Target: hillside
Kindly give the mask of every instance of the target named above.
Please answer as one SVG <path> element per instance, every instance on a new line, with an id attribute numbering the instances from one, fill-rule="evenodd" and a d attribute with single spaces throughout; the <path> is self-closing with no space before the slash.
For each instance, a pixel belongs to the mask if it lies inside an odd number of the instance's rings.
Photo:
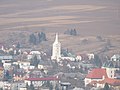
<path id="1" fill-rule="evenodd" d="M 53 32 L 56 31 L 63 32 L 68 29 L 75 28 L 82 34 L 85 35 L 96 35 L 112 34 L 110 35 L 116 34 L 120 34 L 120 10 L 119 5 L 120 7 L 120 1 L 118 0 L 115 1 L 113 0 L 68 0 L 23 0 L 0 0 L 0 31 L 6 31 L 4 32 L 11 31 L 19 31 L 17 30 L 24 31 L 24 30 L 31 31 L 41 30 Z"/>
<path id="2" fill-rule="evenodd" d="M 101 36 L 104 41 L 100 41 L 97 37 L 97 36 L 94 35 L 90 36 L 80 35 L 80 34 L 76 36 L 66 35 L 68 34 L 59 33 L 59 39 L 61 43 L 62 47 L 62 49 L 68 49 L 68 50 L 73 52 L 77 54 L 84 53 L 99 53 L 107 55 L 116 54 L 114 53 L 119 53 L 120 49 L 120 35 L 116 35 L 112 36 L 108 35 L 109 36 Z M 3 33 L 5 32 L 0 33 L 0 42 L 5 45 L 8 46 L 12 46 L 13 44 L 17 44 L 19 41 L 22 47 L 31 47 L 33 49 L 39 50 L 50 51 L 52 49 L 52 45 L 54 41 L 55 37 L 55 33 L 50 32 L 46 33 L 47 39 L 47 41 L 44 41 L 39 44 L 35 46 L 31 45 L 29 42 L 29 36 L 31 33 L 30 31 L 30 33 L 23 31 L 25 32 L 13 31 L 15 32 Z M 107 42 L 109 39 L 111 47 L 108 46 L 109 43 Z M 109 48 L 106 48 L 107 47 Z"/>
<path id="3" fill-rule="evenodd" d="M 111 41 L 112 47 L 109 48 L 109 50 L 104 52 L 105 54 L 112 53 L 119 53 L 120 47 L 119 48 L 120 42 L 120 7 L 119 9 L 120 4 L 120 0 L 69 0 L 0 0 L 0 43 L 5 45 L 10 46 L 19 42 L 21 43 L 23 47 L 32 47 L 28 42 L 30 33 L 42 32 L 40 31 L 46 32 L 48 41 L 44 42 L 43 41 L 40 45 L 34 46 L 34 47 L 42 49 L 47 49 L 51 50 L 51 47 L 55 37 L 55 33 L 59 31 L 59 37 L 62 44 L 62 48 L 65 49 L 67 48 L 72 51 L 76 53 L 94 52 L 98 53 L 101 52 L 102 54 L 106 44 L 107 39 Z M 64 35 L 63 33 L 67 30 L 69 29 L 73 29 L 75 28 L 77 30 L 78 34 L 77 36 Z M 101 36 L 106 40 L 102 42 L 96 39 L 96 36 Z M 87 40 L 87 44 L 83 44 L 83 40 Z"/>

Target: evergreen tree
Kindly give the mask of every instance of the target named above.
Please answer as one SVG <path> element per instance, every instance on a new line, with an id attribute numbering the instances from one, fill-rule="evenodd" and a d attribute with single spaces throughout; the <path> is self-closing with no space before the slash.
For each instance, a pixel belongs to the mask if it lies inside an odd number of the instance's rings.
<path id="1" fill-rule="evenodd" d="M 101 67 L 102 63 L 98 55 L 95 55 L 93 61 L 93 62 L 96 66 Z"/>
<path id="2" fill-rule="evenodd" d="M 27 82 L 26 85 L 27 90 L 29 89 L 29 86 Z"/>
<path id="3" fill-rule="evenodd" d="M 12 50 L 8 52 L 10 53 L 9 54 L 13 56 L 14 55 L 14 51 Z"/>
<path id="4" fill-rule="evenodd" d="M 49 90 L 53 90 L 53 85 L 51 83 L 49 86 Z"/>
<path id="5" fill-rule="evenodd" d="M 80 72 L 83 73 L 83 68 L 84 67 L 80 66 Z"/>
<path id="6" fill-rule="evenodd" d="M 16 51 L 16 55 L 19 55 L 20 53 L 17 49 Z"/>
<path id="7" fill-rule="evenodd" d="M 35 90 L 34 85 L 33 87 L 32 81 L 29 87 L 29 90 Z"/>
<path id="8" fill-rule="evenodd" d="M 35 45 L 37 44 L 37 40 L 35 35 L 33 34 L 32 33 L 29 37 L 29 42 Z"/>
<path id="9" fill-rule="evenodd" d="M 46 34 L 42 32 L 41 31 L 42 40 L 45 41 L 46 41 Z"/>
<path id="10" fill-rule="evenodd" d="M 105 83 L 105 85 L 103 89 L 104 90 L 110 90 L 108 83 Z"/>
<path id="11" fill-rule="evenodd" d="M 3 90 L 3 88 L 0 88 L 0 90 Z"/>
<path id="12" fill-rule="evenodd" d="M 76 29 L 72 30 L 74 29 L 71 29 L 70 34 L 71 35 L 76 36 L 77 34 Z"/>
<path id="13" fill-rule="evenodd" d="M 74 32 L 71 28 L 70 35 L 73 35 Z"/>
<path id="14" fill-rule="evenodd" d="M 5 72 L 5 76 L 4 77 L 6 81 L 7 79 L 7 82 L 9 78 L 10 80 L 10 75 L 8 70 L 6 71 Z"/>
<path id="15" fill-rule="evenodd" d="M 44 41 L 48 40 L 46 38 L 46 34 L 43 32 L 39 33 L 38 34 L 38 41 L 39 43 L 43 41 Z"/>
<path id="16" fill-rule="evenodd" d="M 37 59 L 37 55 L 35 55 L 33 59 L 32 57 L 30 64 L 35 66 L 36 68 L 38 66 L 39 62 L 38 57 Z"/>
<path id="17" fill-rule="evenodd" d="M 59 88 L 58 84 L 56 84 L 55 89 L 55 90 L 59 90 Z"/>
<path id="18" fill-rule="evenodd" d="M 19 50 L 20 46 L 20 43 L 18 42 L 16 46 L 16 48 L 18 48 Z"/>
<path id="19" fill-rule="evenodd" d="M 38 43 L 42 42 L 41 37 L 41 33 L 38 33 Z"/>
<path id="20" fill-rule="evenodd" d="M 73 30 L 73 35 L 76 36 L 77 34 L 76 29 Z"/>
<path id="21" fill-rule="evenodd" d="M 66 34 L 67 34 L 75 36 L 77 35 L 77 33 L 76 29 L 70 29 L 72 30 L 68 30 L 63 33 Z"/>

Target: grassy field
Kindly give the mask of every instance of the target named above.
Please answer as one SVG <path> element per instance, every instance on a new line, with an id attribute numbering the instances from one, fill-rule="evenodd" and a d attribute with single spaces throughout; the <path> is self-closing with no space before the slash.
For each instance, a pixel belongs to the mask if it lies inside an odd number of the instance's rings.
<path id="1" fill-rule="evenodd" d="M 78 53 L 93 52 L 97 52 L 101 51 L 104 47 L 106 42 L 101 42 L 97 41 L 96 36 L 103 36 L 106 40 L 109 39 L 114 47 L 111 47 L 109 51 L 105 52 L 106 53 L 119 53 L 120 47 L 119 48 L 120 42 L 120 11 L 120 7 L 119 9 L 120 4 L 120 0 L 115 0 L 117 1 L 111 0 L 0 0 L 0 43 L 8 45 L 14 44 L 15 43 L 20 42 L 25 46 L 29 46 L 28 40 L 29 34 L 42 31 L 46 33 L 48 41 L 47 42 L 43 42 L 42 45 L 38 45 L 37 47 L 47 48 L 51 48 L 51 46 L 53 42 L 55 36 L 53 35 L 57 32 L 61 33 L 60 34 L 60 39 L 63 48 L 68 48 L 73 51 Z M 78 36 L 73 36 L 66 35 L 62 34 L 68 29 L 74 29 L 75 27 L 76 29 L 79 34 Z M 88 39 L 88 44 L 81 44 L 82 40 L 85 40 L 83 39 Z"/>

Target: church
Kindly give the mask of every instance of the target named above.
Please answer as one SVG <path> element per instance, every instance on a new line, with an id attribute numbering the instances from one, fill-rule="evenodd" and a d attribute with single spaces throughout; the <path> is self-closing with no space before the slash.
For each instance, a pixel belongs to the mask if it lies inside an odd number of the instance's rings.
<path id="1" fill-rule="evenodd" d="M 59 62 L 61 58 L 61 44 L 58 39 L 58 33 L 56 33 L 56 37 L 54 42 L 53 45 L 52 53 L 51 60 L 57 60 L 57 62 Z"/>
<path id="2" fill-rule="evenodd" d="M 51 60 L 57 60 L 55 61 L 60 62 L 60 60 L 66 60 L 75 61 L 75 58 L 70 56 L 64 57 L 61 52 L 61 43 L 59 41 L 58 37 L 58 33 L 56 33 L 56 35 L 55 40 L 53 44 L 52 53 Z"/>

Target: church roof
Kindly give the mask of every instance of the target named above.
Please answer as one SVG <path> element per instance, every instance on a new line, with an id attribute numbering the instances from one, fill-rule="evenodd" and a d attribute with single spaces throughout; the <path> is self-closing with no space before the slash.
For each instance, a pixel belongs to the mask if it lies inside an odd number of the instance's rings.
<path id="1" fill-rule="evenodd" d="M 100 68 L 96 68 L 98 69 L 93 69 L 86 77 L 86 78 L 97 79 L 102 79 L 104 75 L 105 79 L 106 78 L 108 77 L 106 71 L 106 69 Z"/>

